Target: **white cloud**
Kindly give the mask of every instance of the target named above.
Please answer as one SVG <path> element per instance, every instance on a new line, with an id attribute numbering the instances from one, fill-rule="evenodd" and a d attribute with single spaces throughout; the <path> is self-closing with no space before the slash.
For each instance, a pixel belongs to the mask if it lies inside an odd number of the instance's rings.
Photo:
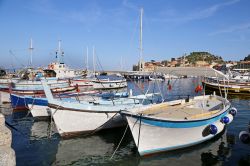
<path id="1" fill-rule="evenodd" d="M 241 31 L 250 30 L 250 23 L 244 23 L 246 24 L 235 25 L 228 27 L 224 29 L 219 30 L 211 33 L 208 35 L 212 36 L 225 33 L 230 33 L 237 32 Z"/>
<path id="2" fill-rule="evenodd" d="M 136 5 L 130 2 L 128 1 L 130 0 L 123 0 L 122 3 L 123 6 L 130 9 L 138 11 L 139 9 L 140 8 Z"/>
<path id="3" fill-rule="evenodd" d="M 173 15 L 171 16 L 167 15 L 165 18 L 164 16 L 160 17 L 151 19 L 152 21 L 167 22 L 183 23 L 191 21 L 196 20 L 204 19 L 210 17 L 214 15 L 222 8 L 226 6 L 232 5 L 240 1 L 241 0 L 233 0 L 222 3 L 219 3 L 204 9 L 200 10 L 196 10 L 195 12 L 187 13 L 184 15 L 175 16 L 172 14 L 176 13 L 177 14 L 176 10 L 170 9 L 171 11 L 169 12 Z"/>

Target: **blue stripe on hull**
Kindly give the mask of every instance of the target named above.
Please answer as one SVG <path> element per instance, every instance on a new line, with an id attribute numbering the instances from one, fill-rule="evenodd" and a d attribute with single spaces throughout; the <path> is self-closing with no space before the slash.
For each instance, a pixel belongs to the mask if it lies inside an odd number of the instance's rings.
<path id="1" fill-rule="evenodd" d="M 205 125 L 215 123 L 213 122 L 217 121 L 229 113 L 226 110 L 224 113 L 211 119 L 208 119 L 196 121 L 180 121 L 182 122 L 174 121 L 163 121 L 151 119 L 146 118 L 142 117 L 141 121 L 145 124 L 149 124 L 150 125 L 159 127 L 174 128 L 188 128 L 197 127 Z"/>
<path id="2" fill-rule="evenodd" d="M 30 104 L 31 104 L 43 106 L 48 106 L 48 101 L 44 98 L 35 98 L 35 99 L 31 97 L 25 96 L 20 96 L 11 94 L 11 96 L 10 94 L 12 108 L 14 108 L 14 109 L 18 107 L 20 108 L 21 107 L 27 108 L 29 103 Z"/>

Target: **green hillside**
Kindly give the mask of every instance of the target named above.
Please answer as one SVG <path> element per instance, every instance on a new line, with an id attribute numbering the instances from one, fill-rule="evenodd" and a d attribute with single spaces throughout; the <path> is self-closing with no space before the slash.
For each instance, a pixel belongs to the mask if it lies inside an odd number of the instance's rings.
<path id="1" fill-rule="evenodd" d="M 185 57 L 190 63 L 195 64 L 197 60 L 198 61 L 205 61 L 210 64 L 213 62 L 222 63 L 224 62 L 222 58 L 223 57 L 217 56 L 216 56 L 208 52 L 192 52 L 187 56 Z"/>

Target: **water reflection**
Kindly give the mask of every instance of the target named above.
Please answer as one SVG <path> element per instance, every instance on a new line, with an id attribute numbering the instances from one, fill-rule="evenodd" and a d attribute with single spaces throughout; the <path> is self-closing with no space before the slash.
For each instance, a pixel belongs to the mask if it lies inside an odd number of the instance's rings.
<path id="1" fill-rule="evenodd" d="M 61 140 L 58 145 L 58 148 L 53 165 L 84 165 L 113 164 L 122 163 L 127 164 L 130 162 L 135 164 L 138 159 L 134 154 L 136 149 L 131 136 L 129 132 L 126 136 L 127 138 L 123 141 L 120 147 L 111 161 L 110 158 L 114 152 L 120 140 L 122 133 L 123 135 L 124 128 L 120 128 L 110 131 L 104 131 L 100 132 L 88 137 L 78 138 L 73 139 Z M 125 160 L 125 158 L 135 158 L 132 160 Z"/>
<path id="2" fill-rule="evenodd" d="M 26 117 L 27 113 L 16 113 L 11 116 L 5 118 L 7 123 L 12 129 L 12 146 L 15 151 L 16 155 L 16 161 L 17 165 L 23 166 L 32 165 L 50 165 L 54 160 L 55 155 L 57 150 L 57 146 L 59 142 L 59 135 L 55 133 L 51 134 L 51 130 L 50 123 L 41 121 L 37 122 L 31 117 L 27 116 Z"/>
<path id="3" fill-rule="evenodd" d="M 54 134 L 58 134 L 57 133 L 55 126 L 53 122 L 52 123 L 49 121 L 35 121 L 32 126 L 31 129 L 30 136 L 30 140 L 34 140 L 49 139 L 53 138 Z"/>

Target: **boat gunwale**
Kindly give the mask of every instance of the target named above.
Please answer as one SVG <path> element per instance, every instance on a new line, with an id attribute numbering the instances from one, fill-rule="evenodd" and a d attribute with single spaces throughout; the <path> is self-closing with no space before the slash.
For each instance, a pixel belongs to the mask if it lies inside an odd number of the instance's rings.
<path id="1" fill-rule="evenodd" d="M 204 121 L 212 119 L 217 117 L 223 114 L 224 113 L 229 111 L 232 106 L 230 105 L 227 106 L 221 110 L 211 116 L 207 117 L 208 118 L 196 119 L 187 119 L 183 120 L 173 119 L 158 117 L 151 115 L 142 114 L 142 115 L 127 111 L 123 110 L 122 110 L 120 114 L 124 116 L 129 116 L 135 118 L 140 118 L 148 120 L 163 122 L 168 122 L 179 123 L 196 122 Z"/>
<path id="2" fill-rule="evenodd" d="M 122 109 L 112 110 L 109 111 L 107 110 L 108 111 L 104 110 L 106 111 L 100 110 L 92 110 L 94 109 L 90 110 L 82 109 L 70 108 L 62 106 L 56 104 L 48 103 L 48 107 L 59 110 L 65 110 L 78 112 L 82 112 L 95 113 L 120 113 Z M 133 104 L 136 105 L 138 104 Z"/>

